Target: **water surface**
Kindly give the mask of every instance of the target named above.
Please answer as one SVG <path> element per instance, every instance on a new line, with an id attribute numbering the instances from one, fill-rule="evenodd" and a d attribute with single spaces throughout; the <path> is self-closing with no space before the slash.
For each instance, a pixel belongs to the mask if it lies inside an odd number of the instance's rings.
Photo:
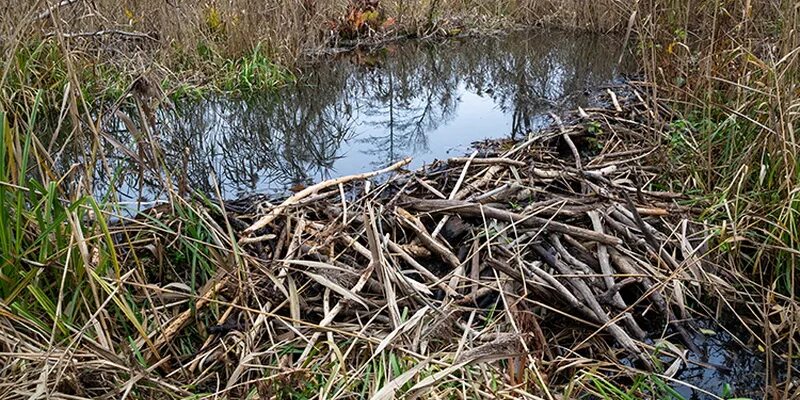
<path id="1" fill-rule="evenodd" d="M 371 52 L 357 51 L 326 59 L 306 67 L 298 83 L 272 94 L 243 98 L 217 97 L 179 102 L 174 113 L 162 113 L 156 130 L 165 151 L 168 166 L 184 172 L 192 187 L 211 194 L 217 181 L 224 198 L 230 198 L 253 192 L 279 192 L 296 183 L 306 184 L 331 177 L 373 170 L 408 156 L 414 157 L 413 168 L 436 159 L 465 154 L 472 142 L 488 138 L 518 137 L 551 122 L 548 112 L 574 108 L 588 103 L 587 90 L 620 79 L 628 68 L 617 64 L 622 46 L 614 37 L 551 31 L 513 33 L 509 36 L 449 39 L 442 41 L 405 41 Z M 157 198 L 133 173 L 120 177 L 119 188 L 123 198 Z M 124 143 L 125 130 L 116 133 Z"/>

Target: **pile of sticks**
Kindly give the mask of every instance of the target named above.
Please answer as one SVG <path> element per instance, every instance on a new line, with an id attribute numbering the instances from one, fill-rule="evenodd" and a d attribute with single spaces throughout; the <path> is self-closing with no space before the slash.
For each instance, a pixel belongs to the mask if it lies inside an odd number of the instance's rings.
<path id="1" fill-rule="evenodd" d="M 503 141 L 477 143 L 471 156 L 439 161 L 414 172 L 404 171 L 405 159 L 383 170 L 321 182 L 274 204 L 259 196 L 225 203 L 223 221 L 235 230 L 241 255 L 207 285 L 194 308 L 172 319 L 153 345 L 160 350 L 185 327 L 193 314 L 224 293 L 231 303 L 193 359 L 181 365 L 202 369 L 202 357 L 233 351 L 221 338 L 233 331 L 248 350 L 239 353 L 239 367 L 227 374 L 229 385 L 244 380 L 248 370 L 277 341 L 295 341 L 303 351 L 283 357 L 282 364 L 300 366 L 328 346 L 349 341 L 362 342 L 372 358 L 389 348 L 423 360 L 449 360 L 448 367 L 505 358 L 518 360 L 509 364 L 508 379 L 521 379 L 525 366 L 546 359 L 555 363 L 577 353 L 597 355 L 599 349 L 588 350 L 580 344 L 603 342 L 607 359 L 626 359 L 643 369 L 653 369 L 653 351 L 646 343 L 666 333 L 675 336 L 673 342 L 695 352 L 686 300 L 700 283 L 713 279 L 700 262 L 708 240 L 691 222 L 691 208 L 679 205 L 680 194 L 653 189 L 660 180 L 658 150 L 661 134 L 647 124 L 660 110 L 635 88 L 626 87 L 622 96 L 608 90 L 608 108 L 580 109 L 565 122 L 555 115 L 553 127 L 519 142 Z M 573 344 L 564 346 L 564 329 L 568 329 Z M 380 183 L 369 180 L 380 175 Z"/>

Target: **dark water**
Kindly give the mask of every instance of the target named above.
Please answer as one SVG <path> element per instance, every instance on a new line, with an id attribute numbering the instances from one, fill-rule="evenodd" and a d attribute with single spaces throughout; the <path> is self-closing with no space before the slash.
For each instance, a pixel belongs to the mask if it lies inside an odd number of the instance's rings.
<path id="1" fill-rule="evenodd" d="M 490 38 L 467 38 L 438 41 L 406 41 L 372 52 L 354 52 L 327 59 L 307 68 L 299 82 L 275 94 L 242 98 L 220 97 L 180 102 L 175 113 L 162 113 L 157 129 L 169 166 L 184 171 L 193 188 L 212 194 L 215 176 L 224 197 L 229 198 L 252 192 L 280 192 L 290 185 L 372 170 L 408 156 L 414 157 L 413 168 L 435 159 L 467 153 L 471 142 L 488 138 L 520 136 L 551 122 L 547 113 L 587 104 L 585 90 L 618 80 L 629 67 L 617 64 L 622 49 L 617 38 L 559 32 L 537 32 Z M 122 199 L 158 198 L 132 174 L 123 174 L 118 186 Z M 124 143 L 126 131 L 114 133 Z"/>
<path id="2" fill-rule="evenodd" d="M 698 329 L 704 329 L 693 336 L 693 340 L 703 354 L 688 354 L 689 363 L 674 378 L 689 383 L 698 389 L 678 384 L 673 385 L 677 392 L 687 400 L 710 400 L 718 397 L 745 399 L 759 399 L 763 397 L 766 378 L 765 374 L 766 368 L 764 355 L 756 349 L 743 348 L 730 333 L 720 328 L 712 320 L 700 320 L 695 322 Z M 785 369 L 785 364 L 777 369 L 778 375 L 782 376 Z M 742 338 L 747 338 L 747 333 L 743 331 L 735 333 Z"/>

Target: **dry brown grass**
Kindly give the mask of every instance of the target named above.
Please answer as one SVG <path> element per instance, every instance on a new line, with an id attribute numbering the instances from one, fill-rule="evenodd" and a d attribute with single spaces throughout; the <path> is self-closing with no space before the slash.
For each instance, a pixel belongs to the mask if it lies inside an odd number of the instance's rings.
<path id="1" fill-rule="evenodd" d="M 395 20 L 379 34 L 403 34 L 424 35 L 434 33 L 439 29 L 462 28 L 481 30 L 547 24 L 605 30 L 624 28 L 626 8 L 616 1 L 608 0 L 596 2 L 520 0 L 516 1 L 434 0 L 384 0 L 380 1 L 346 0 L 319 1 L 313 0 L 273 0 L 262 2 L 252 2 L 244 0 L 222 1 L 176 2 L 148 0 L 134 1 L 68 1 L 59 6 L 44 0 L 26 0 L 6 5 L 4 21 L 0 31 L 6 45 L 14 43 L 13 38 L 29 40 L 59 33 L 69 35 L 116 31 L 148 35 L 148 38 L 108 34 L 134 43 L 133 50 L 146 50 L 165 56 L 186 56 L 204 45 L 227 57 L 243 56 L 260 43 L 277 62 L 293 62 L 302 52 L 333 44 L 339 31 L 346 28 L 348 11 L 352 9 L 371 9 L 374 3 L 382 21 L 387 18 Z M 97 41 L 97 37 L 72 38 L 77 42 Z M 116 49 L 101 49 L 114 53 L 125 52 L 125 47 Z M 125 58 L 125 54 L 115 54 Z"/>
<path id="2" fill-rule="evenodd" d="M 676 112 L 666 118 L 682 122 L 652 134 L 651 139 L 670 140 L 676 155 L 673 190 L 692 190 L 708 198 L 705 217 L 718 234 L 712 256 L 736 278 L 734 295 L 719 297 L 719 287 L 708 292 L 719 301 L 716 312 L 731 312 L 734 300 L 746 310 L 740 317 L 750 328 L 754 342 L 763 347 L 771 375 L 766 383 L 773 398 L 790 398 L 793 394 L 791 361 L 797 352 L 796 249 L 800 247 L 800 198 L 798 160 L 798 44 L 798 6 L 790 1 L 648 1 L 631 3 L 614 0 L 598 2 L 521 0 L 515 1 L 381 1 L 383 17 L 396 19 L 379 32 L 362 31 L 364 37 L 453 33 L 460 29 L 503 29 L 540 23 L 625 33 L 641 56 L 643 70 L 654 85 L 654 98 L 669 99 Z M 155 292 L 143 272 L 151 271 L 131 253 L 116 253 L 87 199 L 60 186 L 70 177 L 48 177 L 44 183 L 54 183 L 53 193 L 39 196 L 19 178 L 27 169 L 4 177 L 1 185 L 15 199 L 8 215 L 20 223 L 4 225 L 14 240 L 4 241 L 3 281 L 10 289 L 0 309 L 3 356 L 16 359 L 0 368 L 0 392 L 31 398 L 54 392 L 121 395 L 131 388 L 133 397 L 152 397 L 162 393 L 187 396 L 197 382 L 219 382 L 217 376 L 201 375 L 182 388 L 174 385 L 181 379 L 163 373 L 167 366 L 147 364 L 134 349 L 142 348 L 197 298 L 183 291 L 190 280 L 207 281 L 223 266 L 241 262 L 229 228 L 214 224 L 197 204 L 187 204 L 174 193 L 170 211 L 178 215 L 166 226 L 156 219 L 137 224 L 145 236 L 158 231 L 198 259 L 195 270 L 184 269 L 174 298 L 146 298 Z M 37 89 L 55 89 L 49 105 L 63 105 L 64 131 L 100 140 L 91 119 L 96 93 L 111 93 L 119 97 L 130 82 L 146 70 L 161 79 L 205 81 L 203 68 L 214 69 L 216 60 L 232 60 L 260 49 L 270 61 L 291 66 L 302 54 L 335 43 L 336 31 L 348 17 L 349 1 L 276 0 L 257 4 L 243 1 L 176 2 L 142 1 L 74 1 L 41 14 L 56 2 L 8 0 L 1 5 L 0 37 L 5 54 L 24 54 L 4 60 L 0 101 L 5 111 L 35 110 Z M 363 362 L 346 375 L 347 366 L 328 354 L 313 354 L 323 372 L 307 366 L 280 371 L 265 367 L 270 382 L 298 384 L 314 380 L 322 385 L 332 376 L 348 384 L 368 367 Z M 51 168 L 40 144 L 25 145 L 24 128 L 35 126 L 30 113 L 11 114 L 15 136 L 4 132 L 4 147 L 16 156 L 32 148 L 42 177 Z M 450 381 L 439 393 L 451 394 L 467 388 L 481 394 L 501 375 L 496 368 L 472 371 L 475 381 L 453 379 L 450 364 L 440 364 L 428 371 Z M 53 203 L 54 226 L 53 241 L 32 242 L 46 230 L 37 209 L 25 209 L 27 197 L 36 205 Z M 419 360 L 401 352 L 375 361 L 368 368 L 388 370 L 395 363 L 412 370 Z M 277 361 L 291 353 L 296 345 L 281 338 L 261 349 Z M 597 358 L 576 357 L 573 361 L 594 371 L 622 373 L 616 365 L 597 363 Z M 198 327 L 217 322 L 236 298 L 212 303 L 213 319 L 195 321 Z M 223 357 L 202 361 L 232 376 L 243 377 L 230 360 Z M 105 87 L 84 91 L 105 73 L 122 82 L 117 92 Z M 786 382 L 779 381 L 772 360 L 789 359 Z M 280 329 L 297 330 L 297 319 L 282 316 Z M 246 347 L 233 349 L 238 361 L 252 361 Z M 118 261 L 133 263 L 135 270 L 110 272 Z M 379 340 L 370 337 L 358 350 L 367 355 Z M 347 352 L 351 343 L 341 337 L 330 346 Z M 520 396 L 518 387 L 502 385 L 504 396 Z M 196 340 L 200 327 L 174 343 Z M 105 275 L 87 274 L 87 268 L 106 268 Z M 69 199 L 76 208 L 65 211 L 59 199 Z M 374 394 L 381 388 L 365 381 L 366 390 Z M 581 339 L 564 330 L 556 338 Z M 330 333 L 364 339 L 350 331 Z M 198 237 L 188 236 L 186 227 L 197 228 Z M 738 270 L 746 270 L 755 282 L 742 278 Z M 322 331 L 306 324 L 303 333 Z M 54 294 L 51 302 L 36 290 Z M 45 49 L 40 53 L 19 51 L 30 48 Z M 218 387 L 202 387 L 203 392 L 220 391 Z M 75 287 L 76 297 L 61 296 Z M 172 347 L 173 354 L 190 350 Z M 266 314 L 251 312 L 256 319 Z"/>

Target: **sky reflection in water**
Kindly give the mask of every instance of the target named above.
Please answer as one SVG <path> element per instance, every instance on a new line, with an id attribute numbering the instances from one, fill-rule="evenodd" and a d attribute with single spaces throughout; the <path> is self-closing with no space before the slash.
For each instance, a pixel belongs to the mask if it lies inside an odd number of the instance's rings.
<path id="1" fill-rule="evenodd" d="M 483 139 L 523 135 L 550 122 L 548 112 L 587 104 L 585 90 L 616 80 L 626 68 L 617 65 L 621 44 L 614 38 L 585 34 L 545 31 L 517 33 L 503 37 L 450 39 L 446 41 L 412 41 L 394 44 L 373 53 L 355 52 L 331 58 L 307 67 L 300 82 L 273 94 L 246 98 L 221 97 L 179 102 L 174 113 L 162 113 L 156 130 L 162 141 L 168 167 L 183 169 L 184 152 L 188 149 L 186 178 L 195 189 L 214 194 L 212 173 L 219 183 L 224 198 L 230 198 L 253 192 L 280 192 L 294 183 L 308 183 L 331 177 L 372 170 L 408 156 L 414 157 L 413 168 L 434 160 L 467 153 L 471 142 Z M 133 175 L 121 177 L 119 188 L 122 198 L 157 198 Z M 126 135 L 123 130 L 116 134 L 124 144 Z"/>

